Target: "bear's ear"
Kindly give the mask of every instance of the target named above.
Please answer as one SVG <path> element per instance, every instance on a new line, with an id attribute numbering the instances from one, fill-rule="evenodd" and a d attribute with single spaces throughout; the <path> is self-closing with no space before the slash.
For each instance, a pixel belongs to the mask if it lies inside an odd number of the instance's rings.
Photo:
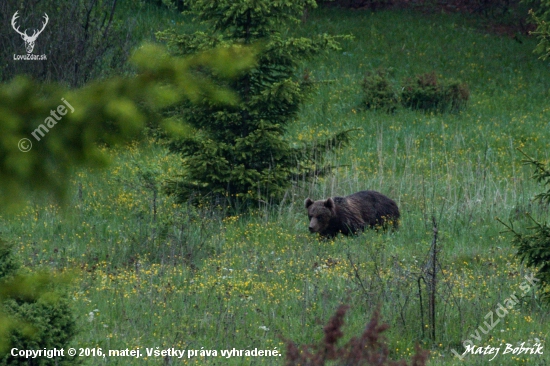
<path id="1" fill-rule="evenodd" d="M 329 209 L 333 209 L 335 205 L 333 200 L 332 198 L 328 198 L 324 203 L 324 206 Z"/>
<path id="2" fill-rule="evenodd" d="M 306 209 L 314 203 L 314 201 L 313 201 L 308 197 L 304 202 L 305 207 Z"/>

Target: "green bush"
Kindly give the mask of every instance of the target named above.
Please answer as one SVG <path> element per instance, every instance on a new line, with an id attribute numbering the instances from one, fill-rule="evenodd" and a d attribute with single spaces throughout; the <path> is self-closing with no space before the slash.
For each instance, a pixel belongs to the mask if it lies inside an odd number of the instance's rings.
<path id="1" fill-rule="evenodd" d="M 389 71 L 385 69 L 378 69 L 378 70 L 367 73 L 362 83 L 362 86 L 364 94 L 364 101 L 366 108 L 370 109 L 381 110 L 392 112 L 397 108 L 399 101 L 399 97 L 393 84 L 389 77 Z"/>
<path id="2" fill-rule="evenodd" d="M 406 107 L 417 110 L 446 112 L 448 111 L 455 112 L 465 107 L 469 98 L 469 90 L 466 84 L 454 80 L 443 81 L 439 80 L 434 72 L 418 75 L 413 78 L 406 78 L 403 84 L 402 99 L 402 104 Z"/>
<path id="3" fill-rule="evenodd" d="M 12 246 L 7 243 L 0 238 L 0 279 L 6 278 L 12 276 L 19 267 L 19 263 L 12 253 Z"/>
<path id="4" fill-rule="evenodd" d="M 37 301 L 19 301 L 12 299 L 5 301 L 3 305 L 5 313 L 18 324 L 28 323 L 26 328 L 14 327 L 9 338 L 11 348 L 16 348 L 20 350 L 50 350 L 66 348 L 76 333 L 76 326 L 67 297 L 63 296 L 54 300 L 43 297 L 39 297 Z M 55 365 L 71 365 L 78 364 L 77 360 L 65 353 L 63 357 L 38 357 L 34 359 L 32 365 L 40 366 Z M 28 365 L 30 360 L 20 357 L 14 357 L 8 351 L 0 360 L 0 365 Z"/>
<path id="5" fill-rule="evenodd" d="M 18 262 L 12 252 L 12 246 L 0 240 L 0 305 L 1 309 L 0 318 L 2 337 L 0 352 L 0 365 L 71 365 L 77 363 L 74 357 L 58 357 L 54 358 L 40 357 L 33 359 L 31 364 L 26 358 L 12 356 L 10 351 L 11 347 L 23 350 L 61 349 L 66 347 L 76 333 L 76 324 L 70 308 L 67 296 L 60 291 L 60 285 L 46 276 L 40 274 L 36 275 L 22 274 Z M 22 290 L 14 288 L 22 286 Z"/>

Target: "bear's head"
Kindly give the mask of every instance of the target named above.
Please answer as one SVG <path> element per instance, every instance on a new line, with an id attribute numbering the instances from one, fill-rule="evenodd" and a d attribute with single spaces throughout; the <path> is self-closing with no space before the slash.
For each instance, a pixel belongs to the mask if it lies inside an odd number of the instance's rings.
<path id="1" fill-rule="evenodd" d="M 331 219 L 335 214 L 335 205 L 333 199 L 329 198 L 325 200 L 312 201 L 309 197 L 305 201 L 305 207 L 308 211 L 308 216 L 310 221 L 309 226 L 309 231 L 313 233 L 322 233 L 326 231 L 329 227 L 329 223 Z"/>

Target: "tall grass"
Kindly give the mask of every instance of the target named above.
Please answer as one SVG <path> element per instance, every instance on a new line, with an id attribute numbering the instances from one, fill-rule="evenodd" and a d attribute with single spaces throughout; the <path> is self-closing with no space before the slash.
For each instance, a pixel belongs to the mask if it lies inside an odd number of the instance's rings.
<path id="1" fill-rule="evenodd" d="M 204 208 L 178 206 L 161 192 L 162 181 L 178 174 L 182 161 L 151 141 L 112 151 L 114 165 L 107 171 L 76 171 L 71 206 L 64 208 L 32 202 L 18 215 L 1 217 L 0 231 L 16 242 L 25 266 L 75 270 L 79 274 L 72 289 L 75 309 L 81 329 L 74 346 L 116 349 L 151 347 L 189 349 L 284 349 L 282 337 L 306 344 L 322 336 L 321 328 L 341 302 L 352 305 L 346 317 L 346 334 L 360 334 L 378 303 L 384 320 L 390 324 L 391 353 L 394 358 L 411 356 L 417 341 L 432 351 L 430 365 L 463 365 L 450 351 L 463 352 L 462 344 L 502 301 L 518 290 L 526 271 L 513 257 L 514 252 L 495 217 L 521 219 L 526 211 L 548 217 L 547 207 L 531 206 L 530 199 L 539 189 L 519 161 L 518 146 L 542 160 L 548 159 L 550 139 L 547 64 L 533 56 L 534 40 L 525 38 L 522 43 L 478 31 L 473 20 L 459 15 L 430 15 L 408 12 L 355 12 L 330 9 L 312 12 L 305 25 L 287 30 L 291 34 L 325 32 L 356 35 L 354 40 L 344 43 L 342 51 L 306 65 L 321 83 L 288 135 L 299 143 L 344 128 L 362 128 L 351 145 L 329 159 L 339 169 L 313 183 L 300 182 L 289 191 L 285 203 L 239 216 L 221 217 Z M 361 110 L 361 82 L 366 71 L 380 67 L 394 67 L 398 79 L 431 71 L 466 82 L 472 92 L 469 107 L 458 114 L 428 114 L 401 109 L 393 114 Z M 332 241 L 320 241 L 308 233 L 303 200 L 308 196 L 318 199 L 333 195 L 345 195 L 364 189 L 376 189 L 397 200 L 402 212 L 401 228 L 395 232 L 380 233 L 369 231 L 357 237 L 339 237 Z M 498 346 L 507 343 L 545 341 L 550 330 L 547 310 L 531 292 L 476 345 Z M 425 270 L 432 237 L 432 216 L 438 221 L 440 245 L 435 342 L 427 336 L 427 313 L 421 314 L 418 283 Z M 166 364 L 280 365 L 283 358 L 242 357 L 223 360 L 219 358 L 165 359 Z M 543 364 L 549 357 L 498 355 L 494 364 Z M 468 365 L 486 365 L 489 356 L 468 356 Z M 143 360 L 110 358 L 108 363 L 143 364 Z M 427 307 L 425 287 L 421 282 L 424 311 Z M 105 360 L 89 358 L 87 364 L 103 364 Z M 148 359 L 151 364 L 161 364 L 161 359 Z"/>

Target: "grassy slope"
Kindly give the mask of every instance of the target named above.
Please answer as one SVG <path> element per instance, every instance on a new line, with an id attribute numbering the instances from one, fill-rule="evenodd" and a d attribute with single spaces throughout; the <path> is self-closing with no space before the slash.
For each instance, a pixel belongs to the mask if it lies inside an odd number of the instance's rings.
<path id="1" fill-rule="evenodd" d="M 353 305 L 347 316 L 346 337 L 360 333 L 378 303 L 382 303 L 382 316 L 392 327 L 388 333 L 394 358 L 410 356 L 416 340 L 433 350 L 431 365 L 459 364 L 449 350 L 463 351 L 460 344 L 484 322 L 486 314 L 519 289 L 525 270 L 513 259 L 508 237 L 494 217 L 515 217 L 531 207 L 528 201 L 539 188 L 532 183 L 514 148 L 519 147 L 540 158 L 547 160 L 550 140 L 547 65 L 532 54 L 535 41 L 527 39 L 522 43 L 478 32 L 469 20 L 459 16 L 390 12 L 347 12 L 331 10 L 313 13 L 297 33 L 324 32 L 355 35 L 355 40 L 344 43 L 342 51 L 308 64 L 317 80 L 333 80 L 319 88 L 288 135 L 299 141 L 345 127 L 361 127 L 356 140 L 333 161 L 342 166 L 335 176 L 319 180 L 316 184 L 294 187 L 286 204 L 243 217 L 221 218 L 174 205 L 168 197 L 153 192 L 163 180 L 177 174 L 178 159 L 152 143 L 113 151 L 114 164 L 108 172 L 82 171 L 75 176 L 73 205 L 63 212 L 53 206 L 32 205 L 15 217 L 4 218 L 0 230 L 16 242 L 26 265 L 76 269 L 79 277 L 72 292 L 81 332 L 75 342 L 78 347 L 101 347 L 107 349 L 146 347 L 203 349 L 284 349 L 279 335 L 302 343 L 321 338 L 322 326 L 342 301 Z M 433 70 L 444 77 L 459 78 L 469 84 L 472 93 L 469 108 L 457 115 L 435 115 L 401 110 L 392 115 L 360 110 L 360 82 L 365 71 L 380 67 L 394 67 L 396 80 Z M 302 201 L 308 195 L 318 198 L 334 194 L 347 194 L 365 188 L 381 190 L 398 201 L 403 212 L 402 228 L 396 233 L 380 234 L 369 232 L 356 238 L 339 238 L 333 242 L 319 242 L 307 233 Z M 546 311 L 529 295 L 476 344 L 482 346 L 546 339 L 550 328 Z M 440 223 L 441 268 L 437 309 L 437 341 L 433 344 L 423 334 L 416 283 L 431 245 L 431 215 Z M 278 358 L 195 359 L 174 362 L 204 364 L 281 364 Z M 501 355 L 491 362 L 503 365 L 533 363 L 533 357 Z M 486 365 L 487 356 L 469 356 L 467 364 Z M 140 364 L 144 362 L 112 357 L 108 364 Z M 100 364 L 101 360 L 88 359 L 88 364 Z M 359 282 L 349 259 L 356 265 Z M 148 360 L 159 365 L 161 359 Z"/>

